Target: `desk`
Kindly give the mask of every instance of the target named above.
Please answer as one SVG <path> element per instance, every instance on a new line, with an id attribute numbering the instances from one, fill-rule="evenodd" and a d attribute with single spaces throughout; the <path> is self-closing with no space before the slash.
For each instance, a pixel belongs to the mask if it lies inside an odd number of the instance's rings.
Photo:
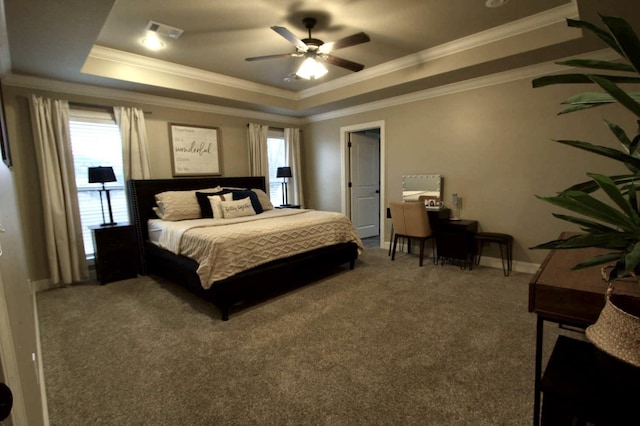
<path id="1" fill-rule="evenodd" d="M 581 261 L 604 252 L 598 249 L 586 248 L 588 249 L 552 250 L 548 255 L 530 282 L 529 287 L 529 311 L 537 314 L 536 331 L 534 417 L 534 425 L 538 425 L 540 417 L 540 384 L 541 378 L 543 327 L 545 321 L 549 321 L 581 328 L 585 328 L 596 321 L 605 303 L 604 295 L 607 288 L 606 284 L 602 279 L 598 267 L 574 271 L 570 269 Z M 637 282 L 621 280 L 616 282 L 614 294 L 618 297 L 628 299 L 630 303 L 640 303 L 640 289 Z M 565 238 L 571 234 L 563 233 L 559 238 Z"/>

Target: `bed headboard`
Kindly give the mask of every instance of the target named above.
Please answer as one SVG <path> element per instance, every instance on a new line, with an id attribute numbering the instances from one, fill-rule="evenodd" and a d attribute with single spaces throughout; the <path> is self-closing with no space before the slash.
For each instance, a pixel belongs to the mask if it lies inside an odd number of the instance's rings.
<path id="1" fill-rule="evenodd" d="M 251 176 L 247 177 L 226 177 L 159 179 L 143 180 L 127 180 L 127 192 L 130 220 L 135 229 L 138 248 L 140 271 L 146 275 L 145 244 L 148 238 L 147 220 L 157 217 L 152 209 L 156 205 L 155 194 L 165 191 L 178 191 L 211 188 L 216 186 L 263 189 L 266 193 L 265 178 L 261 176 Z"/>

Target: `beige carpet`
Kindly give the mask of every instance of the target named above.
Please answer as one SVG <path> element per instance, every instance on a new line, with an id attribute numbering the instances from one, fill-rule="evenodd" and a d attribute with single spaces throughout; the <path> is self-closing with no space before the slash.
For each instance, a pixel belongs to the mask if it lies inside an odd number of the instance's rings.
<path id="1" fill-rule="evenodd" d="M 167 425 L 304 424 L 337 425 L 379 424 L 462 425 L 528 425 L 532 422 L 535 316 L 527 311 L 529 275 L 516 273 L 505 279 L 501 270 L 485 268 L 464 271 L 453 265 L 435 266 L 429 259 L 421 269 L 415 255 L 400 254 L 393 263 L 385 250 L 368 248 L 352 272 L 346 268 L 323 280 L 232 313 L 230 321 L 222 323 L 217 309 L 170 283 L 146 277 L 104 285 L 82 285 L 46 291 L 37 295 L 49 413 L 52 425 Z M 547 333 L 547 346 L 556 337 L 553 329 Z"/>

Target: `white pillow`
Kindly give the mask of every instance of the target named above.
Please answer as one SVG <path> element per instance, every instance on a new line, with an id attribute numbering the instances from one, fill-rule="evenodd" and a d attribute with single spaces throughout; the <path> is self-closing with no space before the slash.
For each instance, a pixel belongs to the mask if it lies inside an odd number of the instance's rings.
<path id="1" fill-rule="evenodd" d="M 274 207 L 270 200 L 269 196 L 262 190 L 261 189 L 253 188 L 255 189 L 250 189 L 257 194 L 258 198 L 259 201 L 264 211 L 265 210 L 272 210 Z"/>
<path id="2" fill-rule="evenodd" d="M 224 218 L 224 216 L 221 204 L 225 199 L 224 195 L 216 195 L 212 196 L 207 197 L 211 205 L 212 210 L 214 219 L 215 218 L 220 219 Z"/>
<path id="3" fill-rule="evenodd" d="M 220 202 L 222 213 L 225 218 L 234 218 L 239 217 L 256 215 L 256 213 L 252 206 L 250 198 L 247 197 L 239 200 L 223 201 Z M 215 211 L 214 216 L 215 218 Z"/>
<path id="4" fill-rule="evenodd" d="M 201 210 L 196 196 L 196 192 L 217 192 L 223 189 L 219 186 L 215 188 L 181 191 L 166 191 L 161 193 L 155 194 L 156 203 L 159 209 L 160 213 L 156 212 L 157 216 L 164 220 L 173 221 L 201 218 Z"/>

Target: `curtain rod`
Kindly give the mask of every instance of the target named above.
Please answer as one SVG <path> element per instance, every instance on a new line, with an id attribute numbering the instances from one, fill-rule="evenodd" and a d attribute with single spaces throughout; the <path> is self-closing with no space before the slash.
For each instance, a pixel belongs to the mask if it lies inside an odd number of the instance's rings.
<path id="1" fill-rule="evenodd" d="M 69 101 L 69 105 L 71 106 L 82 107 L 86 108 L 103 110 L 110 113 L 113 113 L 113 106 L 109 106 L 99 105 L 87 103 L 73 101 Z M 150 115 L 153 113 L 148 111 L 144 111 L 142 112 L 146 115 Z"/>
<path id="2" fill-rule="evenodd" d="M 283 127 L 271 126 L 267 126 L 270 128 L 268 129 L 284 130 L 286 129 Z M 248 126 L 252 123 L 247 123 L 247 127 L 250 127 Z"/>

